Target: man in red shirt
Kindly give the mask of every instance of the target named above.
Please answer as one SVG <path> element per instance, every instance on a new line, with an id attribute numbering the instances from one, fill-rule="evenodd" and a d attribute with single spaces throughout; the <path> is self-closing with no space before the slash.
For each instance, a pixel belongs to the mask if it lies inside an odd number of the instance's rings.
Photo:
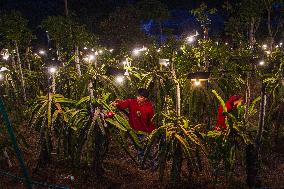
<path id="1" fill-rule="evenodd" d="M 154 123 L 153 125 L 152 119 L 154 115 L 154 109 L 152 103 L 147 99 L 149 95 L 149 94 L 148 90 L 144 88 L 140 88 L 139 90 L 138 88 L 138 94 L 136 98 L 123 100 L 117 99 L 111 104 L 117 107 L 121 110 L 128 109 L 129 111 L 128 115 L 129 119 L 130 126 L 135 130 L 138 131 L 142 131 L 147 133 L 151 133 L 155 128 Z M 142 163 L 142 162 L 144 155 L 144 148 L 140 149 L 141 148 L 137 148 L 138 152 L 138 163 Z M 138 138 L 143 144 L 145 141 L 145 135 L 143 134 L 138 134 Z M 154 170 L 158 166 L 157 162 L 158 161 L 154 160 L 151 163 Z M 140 165 L 144 170 L 145 166 L 146 165 Z"/>
<path id="2" fill-rule="evenodd" d="M 231 96 L 225 104 L 226 108 L 227 108 L 227 112 L 231 112 L 233 109 L 233 108 L 237 107 L 241 104 L 243 100 L 241 96 L 234 95 L 232 96 Z M 223 130 L 227 129 L 227 126 L 225 122 L 226 117 L 223 113 L 223 109 L 221 105 L 220 104 L 218 111 L 217 120 L 215 130 Z"/>
<path id="3" fill-rule="evenodd" d="M 154 123 L 153 125 L 152 119 L 154 115 L 154 109 L 152 103 L 147 99 L 149 95 L 149 94 L 148 90 L 144 88 L 140 88 L 139 90 L 138 88 L 138 94 L 136 98 L 132 99 L 128 99 L 124 100 L 117 99 L 111 104 L 119 108 L 120 110 L 127 109 L 129 110 L 129 115 L 128 113 L 129 121 L 130 125 L 134 130 L 141 131 L 148 133 L 151 133 L 155 128 Z"/>

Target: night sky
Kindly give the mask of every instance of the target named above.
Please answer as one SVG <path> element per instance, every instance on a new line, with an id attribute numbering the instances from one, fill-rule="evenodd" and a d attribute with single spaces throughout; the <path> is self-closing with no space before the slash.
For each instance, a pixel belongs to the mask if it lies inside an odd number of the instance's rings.
<path id="1" fill-rule="evenodd" d="M 47 16 L 56 15 L 64 15 L 64 0 L 0 0 L 0 8 L 1 12 L 3 11 L 18 10 L 31 22 L 29 23 L 32 28 L 36 28 Z M 122 7 L 128 4 L 133 4 L 138 1 L 132 0 L 68 0 L 68 4 L 69 10 L 72 15 L 75 15 L 83 20 L 86 17 L 90 17 L 94 18 L 94 22 L 98 22 L 102 19 L 107 17 L 116 7 Z M 189 18 L 189 10 L 197 7 L 203 1 L 196 0 L 181 0 L 175 1 L 171 0 L 162 1 L 171 12 L 171 14 L 174 18 L 178 18 L 180 23 L 186 22 Z M 211 7 L 220 7 L 223 1 L 213 1 L 208 0 L 204 1 L 207 5 Z"/>
<path id="2" fill-rule="evenodd" d="M 44 45 L 46 42 L 46 34 L 44 29 L 40 26 L 41 22 L 49 16 L 65 15 L 64 0 L 0 0 L 0 8 L 1 12 L 8 12 L 12 10 L 21 11 L 22 15 L 30 21 L 28 26 L 36 37 L 33 43 Z M 128 5 L 133 5 L 140 1 L 134 0 L 68 0 L 68 7 L 69 15 L 71 16 L 81 23 L 86 25 L 88 29 L 98 35 L 102 34 L 99 28 L 100 23 L 119 7 L 122 8 Z M 162 25 L 164 29 L 172 31 L 172 34 L 179 38 L 185 33 L 192 33 L 197 30 L 200 31 L 200 25 L 195 18 L 189 11 L 193 9 L 199 7 L 202 2 L 206 3 L 208 7 L 213 7 L 221 10 L 222 1 L 215 1 L 209 0 L 205 1 L 195 0 L 180 0 L 176 1 L 172 0 L 163 0 L 162 3 L 166 5 L 170 15 L 168 19 L 163 20 Z M 224 30 L 224 20 L 220 13 L 211 16 L 212 23 L 209 34 L 218 37 Z M 142 31 L 147 35 L 159 38 L 160 34 L 158 23 L 151 20 L 147 20 L 140 23 Z M 110 43 L 102 39 L 101 43 L 105 45 Z M 165 40 L 167 36 L 162 34 L 162 39 Z"/>

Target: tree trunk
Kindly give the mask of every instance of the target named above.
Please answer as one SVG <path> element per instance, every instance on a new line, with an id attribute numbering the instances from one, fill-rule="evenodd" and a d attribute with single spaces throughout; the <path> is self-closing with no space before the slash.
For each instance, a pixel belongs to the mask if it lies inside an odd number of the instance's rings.
<path id="1" fill-rule="evenodd" d="M 262 136 L 265 120 L 265 113 L 266 109 L 265 111 L 266 105 L 266 84 L 262 83 L 261 94 L 261 100 L 260 109 L 259 122 L 259 126 L 256 138 L 256 149 L 259 154 L 260 149 Z"/>
<path id="2" fill-rule="evenodd" d="M 57 60 L 60 61 L 61 61 L 60 48 L 58 43 L 56 43 L 56 50 Z"/>
<path id="3" fill-rule="evenodd" d="M 68 13 L 68 0 L 64 0 L 64 3 L 65 7 L 64 5 L 65 9 L 65 15 L 67 18 L 69 14 Z"/>
<path id="4" fill-rule="evenodd" d="M 88 84 L 88 91 L 90 99 L 90 103 L 91 113 L 95 113 L 94 112 L 92 101 L 94 98 L 93 83 L 92 77 L 91 79 L 90 77 Z"/>
<path id="5" fill-rule="evenodd" d="M 25 52 L 26 62 L 27 62 L 29 71 L 31 71 L 31 67 L 30 63 L 29 56 L 30 47 L 26 48 L 26 54 Z"/>
<path id="6" fill-rule="evenodd" d="M 245 120 L 247 123 L 248 119 L 248 115 L 249 107 L 251 99 L 251 89 L 250 82 L 249 82 L 251 78 L 250 79 L 250 75 L 248 72 L 246 80 L 246 100 L 245 105 L 246 103 L 245 116 Z"/>
<path id="7" fill-rule="evenodd" d="M 255 142 L 255 146 L 252 145 L 254 144 L 249 144 L 246 149 L 246 163 L 247 179 L 246 181 L 249 187 L 250 188 L 254 188 L 260 185 L 259 171 L 260 165 L 260 156 L 261 142 L 264 125 L 265 117 L 266 97 L 266 85 L 262 82 L 261 97 L 260 109 L 259 118 L 259 126 Z"/>
<path id="8" fill-rule="evenodd" d="M 171 171 L 171 183 L 173 186 L 173 188 L 178 188 L 179 185 L 177 184 L 180 184 L 181 175 L 182 159 L 183 154 L 182 152 L 182 148 L 180 144 L 178 142 L 174 151 L 173 158 L 173 159 Z"/>
<path id="9" fill-rule="evenodd" d="M 104 150 L 103 147 L 103 142 L 104 138 L 103 134 L 102 134 L 99 126 L 97 124 L 94 129 L 94 144 L 95 142 L 94 149 L 93 166 L 96 176 L 100 178 L 101 177 L 102 177 L 104 173 L 103 164 L 103 156 L 104 156 L 102 151 Z M 99 117 L 98 119 L 100 119 Z"/>
<path id="10" fill-rule="evenodd" d="M 48 31 L 46 31 L 47 45 L 48 48 L 51 48 L 50 43 L 50 37 Z"/>
<path id="11" fill-rule="evenodd" d="M 175 69 L 173 63 L 171 67 L 172 71 L 172 75 L 174 79 L 174 81 L 176 85 L 176 112 L 177 116 L 180 116 L 181 114 L 181 90 L 180 85 L 177 79 Z"/>
<path id="12" fill-rule="evenodd" d="M 15 59 L 15 57 L 13 53 L 11 55 L 11 61 L 12 67 L 15 71 L 17 74 L 17 69 Z"/>
<path id="13" fill-rule="evenodd" d="M 176 111 L 178 116 L 182 115 L 181 114 L 181 90 L 179 82 L 177 80 L 176 85 L 176 99 L 177 97 L 176 101 L 177 99 L 176 106 Z"/>
<path id="14" fill-rule="evenodd" d="M 162 97 L 160 83 L 161 82 L 159 78 L 156 75 L 154 78 L 155 83 L 154 90 L 156 91 L 155 95 L 156 93 L 155 98 L 155 111 L 157 112 L 161 112 L 163 110 L 163 106 Z M 155 124 L 157 128 L 160 122 L 160 115 L 159 118 L 158 116 L 156 120 L 155 118 Z"/>
<path id="15" fill-rule="evenodd" d="M 251 47 L 254 47 L 256 41 L 255 38 L 255 26 L 256 22 L 255 18 L 252 18 L 250 24 L 249 39 L 249 43 Z"/>
<path id="16" fill-rule="evenodd" d="M 208 27 L 204 27 L 203 30 L 203 32 L 204 36 L 203 36 L 205 40 L 208 40 L 209 38 L 209 28 Z"/>
<path id="17" fill-rule="evenodd" d="M 80 65 L 79 54 L 79 50 L 78 46 L 75 46 L 75 62 L 78 76 L 81 77 L 82 73 L 81 72 Z"/>
<path id="18" fill-rule="evenodd" d="M 256 175 L 258 171 L 257 172 L 258 163 L 257 165 L 258 160 L 254 145 L 252 144 L 248 144 L 246 147 L 246 176 L 247 174 L 246 182 L 249 188 L 251 189 L 255 188 L 256 184 Z"/>
<path id="19" fill-rule="evenodd" d="M 51 85 L 52 89 L 52 93 L 55 94 L 56 92 L 56 84 L 55 73 L 53 73 L 51 74 L 52 84 Z"/>
<path id="20" fill-rule="evenodd" d="M 18 46 L 17 41 L 15 41 L 15 45 L 16 51 L 17 60 L 19 68 L 20 76 L 21 85 L 23 94 L 23 98 L 26 103 L 27 98 L 26 98 L 25 83 L 23 74 L 21 62 L 20 57 Z"/>
<path id="21" fill-rule="evenodd" d="M 267 23 L 268 33 L 269 37 L 268 42 L 269 51 L 272 51 L 273 48 L 273 44 L 274 42 L 272 29 L 271 22 L 271 7 L 267 8 Z"/>
<path id="22" fill-rule="evenodd" d="M 46 167 L 48 163 L 50 163 L 51 158 L 49 152 L 49 148 L 48 141 L 46 137 L 47 137 L 46 130 L 49 129 L 45 126 L 42 126 L 41 130 L 40 131 L 40 145 L 41 147 L 39 157 L 36 168 L 36 170 L 41 168 L 45 168 Z"/>
<path id="23" fill-rule="evenodd" d="M 278 139 L 280 139 L 279 136 L 282 130 L 283 124 L 282 125 L 283 121 L 284 109 L 284 105 L 283 101 L 281 101 L 278 109 L 277 110 L 276 117 L 274 125 L 274 135 L 273 133 L 274 137 L 274 143 L 275 147 L 277 147 L 281 146 L 280 143 L 282 141 Z"/>
<path id="24" fill-rule="evenodd" d="M 176 77 L 176 73 L 174 69 L 173 67 L 172 72 L 175 82 L 176 86 L 176 110 L 177 116 L 180 116 L 181 114 L 181 102 L 180 85 Z"/>

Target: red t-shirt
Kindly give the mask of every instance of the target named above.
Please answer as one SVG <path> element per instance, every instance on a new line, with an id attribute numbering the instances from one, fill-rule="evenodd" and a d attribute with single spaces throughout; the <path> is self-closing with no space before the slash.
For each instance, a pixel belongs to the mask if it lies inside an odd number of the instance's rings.
<path id="1" fill-rule="evenodd" d="M 223 109 L 221 105 L 220 105 L 218 109 L 218 112 L 216 125 L 215 129 L 218 130 L 223 129 L 227 129 L 227 126 L 225 122 L 226 117 L 227 116 L 223 115 Z M 234 95 L 229 98 L 229 100 L 225 103 L 226 109 L 227 107 L 227 112 L 229 112 L 233 109 L 234 105 L 234 102 L 240 99 L 240 97 L 235 95 Z"/>
<path id="2" fill-rule="evenodd" d="M 139 105 L 137 101 L 137 99 L 128 99 L 126 100 L 122 100 L 118 101 L 117 107 L 120 109 L 128 109 L 129 111 L 129 116 L 128 114 L 130 126 L 134 129 L 138 131 L 142 131 L 145 132 L 150 133 L 156 128 L 151 120 L 152 119 L 154 115 L 154 111 L 152 103 L 148 101 L 143 102 L 143 104 Z"/>

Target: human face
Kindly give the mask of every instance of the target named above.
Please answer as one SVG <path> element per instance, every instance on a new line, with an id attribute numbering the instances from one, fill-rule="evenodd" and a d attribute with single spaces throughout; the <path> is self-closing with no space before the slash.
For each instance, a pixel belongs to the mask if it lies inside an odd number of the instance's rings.
<path id="1" fill-rule="evenodd" d="M 234 106 L 238 106 L 237 107 L 241 105 L 243 101 L 243 99 L 241 97 L 240 99 L 234 102 Z"/>
<path id="2" fill-rule="evenodd" d="M 137 100 L 139 104 L 140 104 L 146 101 L 146 98 L 142 96 L 137 96 Z"/>

